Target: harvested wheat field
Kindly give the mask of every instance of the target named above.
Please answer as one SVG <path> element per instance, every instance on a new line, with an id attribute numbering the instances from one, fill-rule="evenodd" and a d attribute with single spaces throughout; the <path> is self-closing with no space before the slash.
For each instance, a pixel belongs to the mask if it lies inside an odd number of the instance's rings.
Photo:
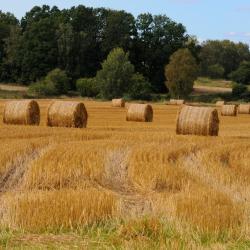
<path id="1" fill-rule="evenodd" d="M 87 128 L 46 127 L 47 109 L 51 101 L 39 100 L 41 114 L 40 126 L 5 125 L 2 121 L 5 101 L 0 101 L 0 226 L 0 248 L 31 249 L 164 249 L 248 249 L 250 245 L 250 115 L 240 115 L 236 117 L 219 115 L 220 122 L 219 137 L 210 136 L 176 135 L 176 117 L 181 107 L 153 104 L 154 116 L 153 123 L 126 122 L 126 109 L 113 108 L 110 102 L 83 101 L 89 115 Z"/>

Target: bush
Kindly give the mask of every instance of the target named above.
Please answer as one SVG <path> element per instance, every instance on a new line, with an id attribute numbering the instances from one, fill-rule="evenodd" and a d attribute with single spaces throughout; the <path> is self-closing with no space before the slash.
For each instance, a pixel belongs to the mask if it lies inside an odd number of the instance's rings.
<path id="1" fill-rule="evenodd" d="M 241 99 L 243 95 L 247 92 L 247 87 L 245 85 L 241 84 L 236 84 L 233 86 L 232 95 L 233 97 L 237 99 Z"/>
<path id="2" fill-rule="evenodd" d="M 250 82 L 250 62 L 245 62 L 247 61 L 243 62 L 242 62 L 237 70 L 232 72 L 229 76 L 232 80 L 238 83 L 245 84 L 249 84 Z"/>
<path id="3" fill-rule="evenodd" d="M 56 95 L 57 92 L 53 85 L 42 81 L 35 83 L 31 85 L 30 85 L 29 89 L 29 93 L 38 95 L 39 96 L 51 96 Z"/>
<path id="4" fill-rule="evenodd" d="M 109 99 L 121 97 L 128 92 L 131 83 L 131 79 L 134 73 L 134 67 L 131 63 L 128 58 L 128 53 L 125 53 L 122 48 L 117 48 L 112 50 L 105 61 L 102 64 L 102 68 L 97 74 L 96 78 L 98 82 L 100 92 L 100 96 L 104 98 Z"/>
<path id="5" fill-rule="evenodd" d="M 59 94 L 65 94 L 68 92 L 70 84 L 70 80 L 67 75 L 65 71 L 62 70 L 57 68 L 52 71 L 48 73 L 45 79 L 45 81 L 46 85 L 50 85 L 54 87 L 56 89 L 56 93 Z"/>
<path id="6" fill-rule="evenodd" d="M 216 65 L 212 65 L 208 67 L 208 76 L 214 79 L 223 78 L 225 71 L 223 67 L 224 66 L 222 66 L 219 64 L 214 64 Z"/>
<path id="7" fill-rule="evenodd" d="M 56 69 L 48 73 L 44 80 L 38 82 L 33 84 L 29 87 L 29 92 L 33 94 L 37 94 L 39 96 L 49 96 L 56 95 L 65 94 L 69 91 L 70 80 L 67 76 L 65 72 L 59 69 Z"/>
<path id="8" fill-rule="evenodd" d="M 131 79 L 131 85 L 129 89 L 128 95 L 131 99 L 150 100 L 151 98 L 151 87 L 150 83 L 146 80 L 142 74 L 137 73 L 133 75 Z"/>
<path id="9" fill-rule="evenodd" d="M 96 78 L 80 78 L 82 79 L 78 79 L 76 85 L 77 90 L 80 94 L 80 95 L 84 97 L 84 96 L 89 97 L 96 97 L 98 94 L 98 90 L 97 85 Z"/>

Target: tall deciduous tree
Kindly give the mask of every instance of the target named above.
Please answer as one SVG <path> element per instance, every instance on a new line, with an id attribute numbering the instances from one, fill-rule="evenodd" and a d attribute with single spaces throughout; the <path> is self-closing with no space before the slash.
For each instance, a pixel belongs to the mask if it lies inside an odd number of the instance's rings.
<path id="1" fill-rule="evenodd" d="M 43 6 L 42 8 L 38 7 L 35 7 L 29 12 L 26 15 L 22 20 L 21 26 L 23 27 L 23 34 L 20 42 L 20 46 L 18 55 L 18 59 L 19 65 L 21 70 L 20 81 L 26 83 L 35 81 L 45 76 L 48 72 L 57 67 L 58 57 L 58 52 L 56 40 L 56 32 L 58 25 L 57 18 L 59 14 L 59 10 L 55 7 L 51 9 L 47 6 Z"/>
<path id="2" fill-rule="evenodd" d="M 150 14 L 143 14 L 138 16 L 136 23 L 138 33 L 138 37 L 136 47 L 136 54 L 137 60 L 136 62 L 132 61 L 135 64 L 137 72 L 138 71 L 148 78 L 153 86 L 153 89 L 157 92 L 161 92 L 165 90 L 164 79 L 164 67 L 169 61 L 170 56 L 178 49 L 184 47 L 187 40 L 186 31 L 185 27 L 181 24 L 175 22 L 170 19 L 164 15 L 158 15 L 154 16 Z"/>
<path id="3" fill-rule="evenodd" d="M 221 65 L 224 69 L 224 77 L 226 77 L 233 71 L 237 69 L 242 61 L 250 59 L 249 46 L 245 44 L 241 43 L 235 43 L 231 41 L 227 40 L 222 41 L 216 40 L 209 40 L 203 44 L 200 55 L 201 65 L 202 74 L 209 77 L 209 67 L 216 65 Z"/>
<path id="4" fill-rule="evenodd" d="M 236 82 L 242 84 L 246 84 L 244 85 L 250 84 L 250 61 L 246 61 L 242 62 L 237 70 L 232 72 L 230 75 L 230 78 Z"/>
<path id="5" fill-rule="evenodd" d="M 172 55 L 170 59 L 170 63 L 166 66 L 165 70 L 165 74 L 167 81 L 166 80 L 166 85 L 170 91 L 172 97 L 182 98 L 188 96 L 192 91 L 194 82 L 197 77 L 198 73 L 198 67 L 195 59 L 192 55 L 190 51 L 187 49 L 180 49 Z"/>
<path id="6" fill-rule="evenodd" d="M 9 76 L 8 68 L 5 63 L 7 55 L 6 50 L 6 44 L 9 39 L 11 35 L 13 30 L 18 27 L 18 21 L 13 14 L 9 13 L 4 13 L 0 11 L 0 79 L 4 80 L 8 80 Z"/>
<path id="7" fill-rule="evenodd" d="M 129 89 L 134 71 L 134 67 L 131 63 L 128 58 L 130 56 L 126 53 L 120 48 L 115 48 L 117 49 L 112 50 L 105 61 L 104 61 L 102 65 L 102 69 L 97 73 L 97 81 L 99 85 L 100 95 L 105 98 L 110 99 L 117 97 L 122 97 Z"/>

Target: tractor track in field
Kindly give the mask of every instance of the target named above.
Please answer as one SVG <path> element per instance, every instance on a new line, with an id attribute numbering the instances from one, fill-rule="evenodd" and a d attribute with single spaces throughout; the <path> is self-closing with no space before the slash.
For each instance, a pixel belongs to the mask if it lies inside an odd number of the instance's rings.
<path id="1" fill-rule="evenodd" d="M 47 151 L 47 147 L 45 148 L 37 149 L 22 155 L 20 155 L 12 162 L 7 164 L 7 168 L 6 166 L 7 171 L 1 176 L 0 177 L 0 196 L 9 191 L 13 191 L 18 189 L 21 185 L 23 180 L 23 178 L 28 168 L 31 164 L 33 162 L 39 158 L 43 153 Z"/>
<path id="2" fill-rule="evenodd" d="M 117 195 L 120 200 L 120 212 L 123 217 L 136 217 L 143 216 L 152 212 L 152 207 L 151 203 L 145 194 L 141 195 L 137 191 L 133 184 L 129 179 L 128 169 L 129 167 L 128 159 L 131 152 L 130 149 L 121 149 L 112 151 L 107 155 L 105 166 L 105 172 L 104 179 L 101 185 L 99 184 L 103 189 L 108 189 L 112 191 L 116 195 Z"/>

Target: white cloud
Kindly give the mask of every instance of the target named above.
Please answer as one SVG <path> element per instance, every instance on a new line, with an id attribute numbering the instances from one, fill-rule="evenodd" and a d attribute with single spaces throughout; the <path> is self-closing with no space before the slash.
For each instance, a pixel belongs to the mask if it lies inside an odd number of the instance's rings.
<path id="1" fill-rule="evenodd" d="M 238 34 L 239 33 L 235 32 L 232 31 L 225 34 L 228 36 L 237 36 Z"/>
<path id="2" fill-rule="evenodd" d="M 250 37 L 250 32 L 245 32 L 244 35 L 246 37 Z"/>
<path id="3" fill-rule="evenodd" d="M 226 36 L 231 37 L 250 37 L 250 32 L 238 32 L 233 31 L 225 33 Z"/>

